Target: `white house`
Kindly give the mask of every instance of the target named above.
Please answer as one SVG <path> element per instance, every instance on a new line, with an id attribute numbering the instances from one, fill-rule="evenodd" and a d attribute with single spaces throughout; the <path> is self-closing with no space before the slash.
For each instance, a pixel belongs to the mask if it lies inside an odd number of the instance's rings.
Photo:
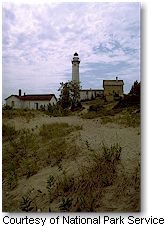
<path id="1" fill-rule="evenodd" d="M 28 95 L 24 94 L 22 97 L 21 92 L 21 90 L 19 90 L 19 95 L 12 95 L 6 98 L 6 105 L 7 105 L 14 108 L 21 109 L 41 109 L 39 108 L 43 107 L 47 108 L 49 104 L 54 105 L 57 103 L 57 99 L 55 95 L 53 94 L 32 94 Z"/>
<path id="2" fill-rule="evenodd" d="M 104 91 L 100 89 L 83 89 L 81 90 L 80 91 L 80 100 L 89 100 L 93 99 L 97 97 L 102 97 L 103 95 L 103 93 Z"/>

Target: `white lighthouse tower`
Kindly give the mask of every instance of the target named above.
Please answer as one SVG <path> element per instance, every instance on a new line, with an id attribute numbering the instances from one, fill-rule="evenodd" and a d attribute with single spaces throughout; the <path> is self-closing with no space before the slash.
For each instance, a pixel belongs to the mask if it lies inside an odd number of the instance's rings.
<path id="1" fill-rule="evenodd" d="M 75 52 L 73 57 L 72 64 L 72 81 L 76 82 L 77 83 L 81 82 L 79 80 L 79 66 L 80 62 L 77 52 Z"/>

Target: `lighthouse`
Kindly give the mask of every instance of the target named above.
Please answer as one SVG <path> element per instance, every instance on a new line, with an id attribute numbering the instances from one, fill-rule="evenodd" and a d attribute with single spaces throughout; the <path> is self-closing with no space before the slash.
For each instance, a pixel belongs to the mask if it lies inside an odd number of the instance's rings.
<path id="1" fill-rule="evenodd" d="M 79 80 L 79 67 L 80 61 L 78 55 L 77 51 L 76 53 L 75 51 L 72 61 L 72 81 L 73 81 L 77 83 L 81 82 Z"/>

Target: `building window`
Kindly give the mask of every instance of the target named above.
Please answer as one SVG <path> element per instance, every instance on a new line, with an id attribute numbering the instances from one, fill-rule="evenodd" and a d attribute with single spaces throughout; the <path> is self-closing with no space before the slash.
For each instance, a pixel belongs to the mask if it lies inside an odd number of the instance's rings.
<path id="1" fill-rule="evenodd" d="M 38 110 L 38 103 L 35 103 L 35 109 Z"/>
<path id="2" fill-rule="evenodd" d="M 15 102 L 13 101 L 12 100 L 11 106 L 14 107 L 15 106 Z"/>

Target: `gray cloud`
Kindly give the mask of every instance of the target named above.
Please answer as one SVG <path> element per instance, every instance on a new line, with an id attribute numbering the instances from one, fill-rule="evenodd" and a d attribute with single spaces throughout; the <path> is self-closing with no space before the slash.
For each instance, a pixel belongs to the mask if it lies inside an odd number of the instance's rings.
<path id="1" fill-rule="evenodd" d="M 56 92 L 59 86 L 60 81 L 64 81 L 71 80 L 71 60 L 72 56 L 75 51 L 79 52 L 81 60 L 80 69 L 82 83 L 84 87 L 91 85 L 94 87 L 100 87 L 100 78 L 113 78 L 117 73 L 121 78 L 126 80 L 125 89 L 127 92 L 134 80 L 139 80 L 139 73 L 140 69 L 139 65 L 140 43 L 140 3 L 82 3 L 34 4 L 18 4 L 4 3 L 3 6 L 3 61 L 3 98 L 17 91 L 21 87 L 29 92 L 34 92 L 39 93 L 43 91 L 48 92 Z M 35 79 L 35 84 L 30 81 Z"/>

